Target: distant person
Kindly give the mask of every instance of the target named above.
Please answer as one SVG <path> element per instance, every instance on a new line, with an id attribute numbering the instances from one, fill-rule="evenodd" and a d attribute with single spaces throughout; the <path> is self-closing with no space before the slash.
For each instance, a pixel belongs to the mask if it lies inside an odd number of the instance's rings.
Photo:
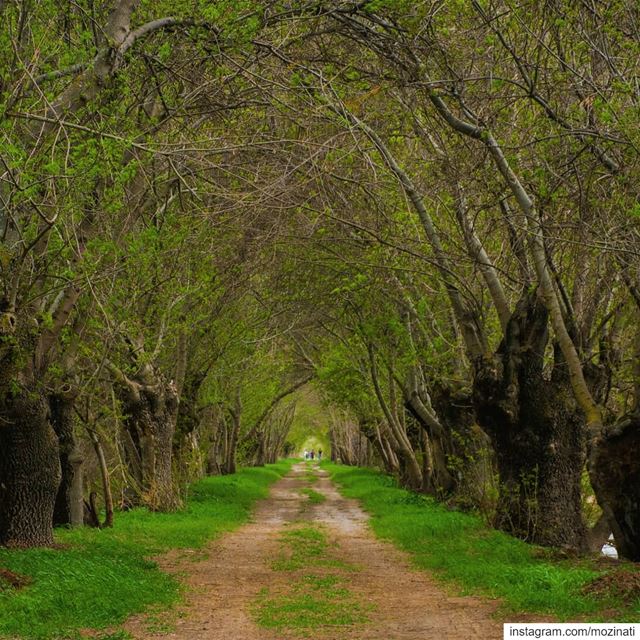
<path id="1" fill-rule="evenodd" d="M 317 457 L 318 461 L 320 461 L 322 457 L 322 449 L 319 449 L 318 452 Z"/>
<path id="2" fill-rule="evenodd" d="M 314 460 L 315 456 L 315 454 L 314 450 L 311 450 L 310 453 L 310 459 L 313 460 Z"/>
<path id="3" fill-rule="evenodd" d="M 309 457 L 309 452 L 306 450 L 304 450 L 304 458 L 306 461 Z"/>

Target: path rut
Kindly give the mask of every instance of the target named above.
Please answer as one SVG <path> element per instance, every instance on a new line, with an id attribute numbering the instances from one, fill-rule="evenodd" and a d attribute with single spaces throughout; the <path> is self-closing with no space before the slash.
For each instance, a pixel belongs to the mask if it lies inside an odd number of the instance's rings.
<path id="1" fill-rule="evenodd" d="M 310 486 L 306 464 L 297 464 L 289 475 L 278 481 L 272 488 L 269 498 L 259 504 L 250 523 L 212 543 L 204 557 L 195 561 L 186 554 L 169 554 L 158 561 L 163 569 L 180 574 L 188 587 L 185 601 L 166 629 L 151 630 L 148 618 L 141 616 L 131 619 L 125 627 L 136 639 L 231 640 L 277 640 L 300 637 L 300 632 L 263 629 L 255 623 L 251 612 L 261 589 L 286 590 L 289 577 L 286 572 L 276 571 L 271 566 L 280 549 L 280 536 L 290 523 L 307 522 L 321 526 L 332 543 L 332 555 L 356 567 L 347 577 L 349 589 L 360 603 L 374 607 L 366 622 L 345 627 L 322 627 L 306 631 L 303 637 L 327 640 L 488 640 L 502 638 L 502 626 L 492 615 L 498 605 L 485 599 L 453 596 L 425 572 L 411 568 L 408 556 L 389 543 L 376 539 L 369 529 L 367 515 L 356 502 L 341 496 L 323 471 L 314 471 L 319 476 L 312 489 L 325 495 L 326 501 L 312 506 L 299 489 Z"/>

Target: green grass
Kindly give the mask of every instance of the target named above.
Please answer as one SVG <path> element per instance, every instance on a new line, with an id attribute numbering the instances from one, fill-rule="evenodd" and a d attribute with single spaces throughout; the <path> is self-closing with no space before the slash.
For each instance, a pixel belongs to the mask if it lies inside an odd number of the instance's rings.
<path id="1" fill-rule="evenodd" d="M 275 591 L 267 587 L 262 589 L 253 606 L 253 614 L 256 621 L 261 626 L 281 631 L 286 630 L 305 636 L 308 631 L 330 628 L 352 626 L 366 622 L 373 607 L 362 605 L 348 588 L 346 573 L 357 569 L 332 556 L 336 547 L 330 543 L 321 527 L 308 524 L 296 524 L 281 535 L 281 557 L 272 564 L 273 570 L 291 573 L 285 591 Z"/>
<path id="2" fill-rule="evenodd" d="M 300 490 L 300 492 L 308 497 L 308 501 L 312 504 L 320 504 L 326 500 L 326 496 L 323 494 L 310 488 L 305 488 Z"/>
<path id="3" fill-rule="evenodd" d="M 313 629 L 350 626 L 367 622 L 367 613 L 372 607 L 367 607 L 356 601 L 353 595 L 345 585 L 343 579 L 334 575 L 325 576 L 309 574 L 292 584 L 291 589 L 285 594 L 272 595 L 267 587 L 262 589 L 256 603 L 256 620 L 260 626 L 279 630 L 302 631 Z"/>
<path id="4" fill-rule="evenodd" d="M 483 594 L 499 598 L 504 602 L 505 612 L 530 612 L 555 615 L 561 620 L 579 619 L 637 621 L 640 614 L 640 600 L 626 605 L 613 597 L 597 599 L 581 593 L 581 587 L 602 573 L 602 566 L 596 567 L 593 559 L 579 560 L 551 560 L 551 552 L 488 528 L 474 515 L 450 510 L 431 499 L 399 488 L 393 479 L 374 470 L 323 463 L 345 496 L 358 499 L 371 516 L 372 529 L 379 537 L 387 539 L 408 553 L 419 568 L 433 570 L 436 576 L 455 585 L 465 593 Z"/>
<path id="5" fill-rule="evenodd" d="M 293 571 L 318 565 L 326 561 L 328 543 L 325 535 L 319 528 L 309 525 L 302 525 L 285 531 L 280 537 L 281 547 L 279 556 L 272 564 L 273 569 L 279 571 Z"/>
<path id="6" fill-rule="evenodd" d="M 305 463 L 305 481 L 311 484 L 315 483 L 319 480 L 319 476 L 315 472 L 317 462 L 306 460 Z"/>
<path id="7" fill-rule="evenodd" d="M 208 541 L 246 522 L 255 502 L 267 495 L 269 485 L 290 470 L 291 462 L 284 461 L 262 468 L 243 469 L 231 476 L 205 478 L 192 486 L 187 507 L 177 513 L 161 514 L 139 509 L 117 514 L 114 528 L 102 530 L 91 529 L 57 530 L 56 541 L 64 546 L 60 549 L 0 550 L 0 566 L 19 574 L 31 577 L 33 583 L 19 590 L 0 590 L 0 637 L 34 639 L 78 638 L 80 629 L 104 629 L 121 623 L 130 615 L 144 610 L 167 608 L 179 598 L 180 588 L 176 579 L 162 572 L 149 557 L 171 549 L 200 548 Z"/>

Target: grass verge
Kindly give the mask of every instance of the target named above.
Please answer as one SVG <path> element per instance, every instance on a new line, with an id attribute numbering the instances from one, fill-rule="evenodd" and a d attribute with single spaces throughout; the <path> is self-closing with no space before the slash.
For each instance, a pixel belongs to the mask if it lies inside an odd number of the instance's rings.
<path id="1" fill-rule="evenodd" d="M 255 502 L 267 495 L 269 486 L 291 468 L 290 460 L 260 468 L 246 468 L 231 476 L 206 478 L 191 486 L 187 508 L 168 514 L 152 513 L 143 508 L 117 514 L 115 528 L 102 530 L 91 529 L 57 530 L 56 541 L 63 546 L 56 549 L 0 550 L 0 566 L 30 579 L 30 585 L 19 589 L 0 587 L 0 637 L 35 640 L 79 638 L 82 630 L 100 630 L 123 622 L 129 615 L 153 608 L 167 608 L 179 598 L 179 582 L 163 572 L 148 558 L 171 549 L 201 548 L 208 541 L 245 523 Z"/>
<path id="2" fill-rule="evenodd" d="M 527 612 L 556 616 L 561 620 L 625 621 L 636 622 L 640 619 L 640 598 L 622 599 L 613 591 L 596 597 L 582 590 L 604 572 L 603 563 L 594 559 L 574 560 L 558 560 L 553 558 L 553 551 L 525 543 L 502 532 L 487 528 L 480 519 L 471 514 L 452 511 L 428 497 L 399 488 L 393 479 L 374 470 L 342 466 L 324 462 L 322 466 L 329 472 L 345 496 L 358 499 L 370 514 L 374 532 L 409 553 L 417 567 L 434 571 L 437 577 L 458 586 L 464 592 L 499 598 L 503 601 L 505 614 Z M 630 570 L 621 562 L 620 571 Z"/>

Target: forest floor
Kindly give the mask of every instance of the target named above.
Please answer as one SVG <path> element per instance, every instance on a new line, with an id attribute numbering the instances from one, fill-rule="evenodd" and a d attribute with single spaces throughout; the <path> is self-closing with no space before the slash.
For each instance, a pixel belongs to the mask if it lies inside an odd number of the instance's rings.
<path id="1" fill-rule="evenodd" d="M 355 501 L 341 497 L 325 471 L 304 463 L 293 466 L 291 473 L 274 484 L 268 499 L 260 502 L 250 523 L 216 540 L 203 552 L 173 551 L 157 559 L 161 568 L 180 577 L 187 587 L 183 605 L 166 614 L 133 617 L 123 627 L 135 638 L 226 640 L 271 640 L 293 638 L 384 640 L 502 638 L 502 625 L 495 615 L 499 603 L 484 598 L 455 596 L 427 573 L 412 568 L 408 555 L 386 542 L 375 538 L 368 525 L 368 516 Z"/>

